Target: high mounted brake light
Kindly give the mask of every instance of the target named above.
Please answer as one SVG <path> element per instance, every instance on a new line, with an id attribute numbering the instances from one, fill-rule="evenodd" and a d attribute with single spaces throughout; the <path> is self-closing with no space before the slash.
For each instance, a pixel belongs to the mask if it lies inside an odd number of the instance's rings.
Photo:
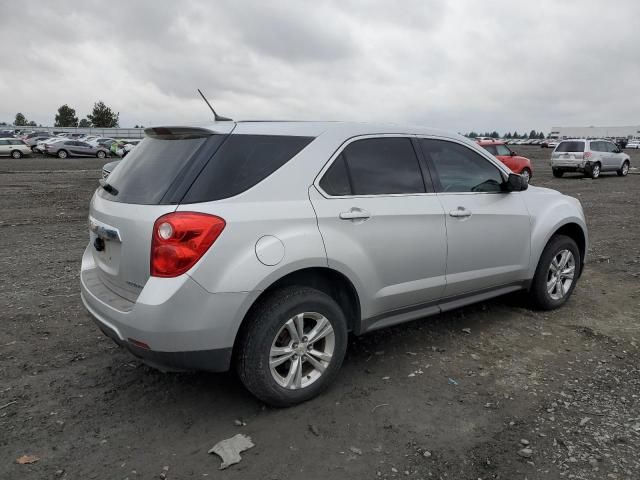
<path id="1" fill-rule="evenodd" d="M 152 238 L 150 270 L 151 276 L 162 277 L 176 277 L 186 272 L 198 261 L 217 239 L 225 227 L 226 223 L 222 218 L 212 215 L 194 212 L 175 212 L 163 216 L 157 219 L 154 225 Z"/>

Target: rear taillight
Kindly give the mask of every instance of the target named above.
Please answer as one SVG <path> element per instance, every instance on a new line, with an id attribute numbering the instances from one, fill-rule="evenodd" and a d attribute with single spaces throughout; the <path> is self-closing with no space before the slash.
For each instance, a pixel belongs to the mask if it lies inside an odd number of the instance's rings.
<path id="1" fill-rule="evenodd" d="M 592 152 L 584 152 L 583 155 L 583 160 L 587 160 L 592 157 Z"/>
<path id="2" fill-rule="evenodd" d="M 157 219 L 154 225 L 151 249 L 151 275 L 158 277 L 174 277 L 182 274 L 189 270 L 204 254 L 211 246 L 219 236 L 225 227 L 226 223 L 222 218 L 212 215 L 193 212 L 175 212 L 163 216 Z"/>

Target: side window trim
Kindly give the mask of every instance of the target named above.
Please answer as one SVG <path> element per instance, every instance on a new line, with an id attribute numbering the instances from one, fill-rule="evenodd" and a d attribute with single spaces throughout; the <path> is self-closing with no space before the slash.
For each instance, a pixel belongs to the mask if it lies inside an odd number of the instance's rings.
<path id="1" fill-rule="evenodd" d="M 387 197 L 415 196 L 422 195 L 431 195 L 436 194 L 430 172 L 426 170 L 427 166 L 423 161 L 422 151 L 416 141 L 417 134 L 380 134 L 373 134 L 359 135 L 346 139 L 336 150 L 320 170 L 314 179 L 312 184 L 320 193 L 324 198 L 364 198 Z M 353 194 L 353 183 L 348 163 L 343 154 L 345 149 L 351 144 L 360 140 L 377 139 L 380 138 L 405 138 L 410 140 L 413 150 L 418 162 L 418 166 L 422 176 L 422 180 L 425 188 L 425 192 L 415 193 L 404 193 L 361 195 Z M 320 182 L 332 165 L 342 157 L 347 172 L 350 189 L 352 193 L 349 195 L 332 195 L 327 192 L 321 187 Z"/>
<path id="2" fill-rule="evenodd" d="M 508 173 L 503 166 L 499 165 L 489 157 L 490 153 L 482 148 L 477 150 L 472 148 L 463 142 L 451 137 L 447 137 L 420 135 L 416 135 L 418 144 L 420 139 L 445 141 L 457 144 L 468 149 L 477 154 L 491 165 L 496 168 L 504 180 L 508 177 Z M 500 194 L 504 192 L 444 192 L 432 159 L 422 150 L 422 146 L 420 145 L 421 150 L 429 169 L 433 176 L 433 183 L 436 194 L 445 193 L 455 195 L 466 195 L 489 194 Z"/>

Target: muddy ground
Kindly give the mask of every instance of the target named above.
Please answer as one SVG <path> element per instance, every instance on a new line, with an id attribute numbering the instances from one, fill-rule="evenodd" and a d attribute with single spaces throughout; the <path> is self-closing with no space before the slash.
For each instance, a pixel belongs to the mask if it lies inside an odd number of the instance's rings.
<path id="1" fill-rule="evenodd" d="M 534 147 L 514 147 L 534 160 L 534 184 L 553 188 L 580 198 L 587 214 L 591 239 L 588 265 L 569 303 L 559 311 L 540 313 L 525 308 L 522 295 L 509 296 L 351 340 L 348 356 L 337 383 L 320 397 L 300 406 L 283 410 L 267 408 L 250 396 L 232 374 L 163 374 L 144 366 L 100 333 L 80 304 L 78 272 L 81 255 L 87 241 L 87 206 L 98 180 L 101 162 L 94 159 L 0 159 L 0 479 L 150 479 L 154 478 L 271 479 L 383 478 L 462 479 L 640 479 L 640 223 L 640 174 L 591 180 L 575 176 L 553 179 L 547 161 L 551 151 Z M 250 435 L 257 446 L 243 454 L 242 463 L 220 472 L 218 457 L 206 453 L 216 442 L 240 432 Z M 15 462 L 22 455 L 38 456 L 38 462 L 24 465 Z M 640 152 L 633 151 L 633 164 L 640 167 Z"/>

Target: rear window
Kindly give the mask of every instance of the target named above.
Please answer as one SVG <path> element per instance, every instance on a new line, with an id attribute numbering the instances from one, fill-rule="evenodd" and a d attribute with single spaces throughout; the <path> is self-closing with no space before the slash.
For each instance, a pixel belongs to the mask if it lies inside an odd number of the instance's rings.
<path id="1" fill-rule="evenodd" d="M 245 191 L 258 183 L 278 169 L 312 141 L 313 137 L 258 135 L 223 135 L 202 133 L 159 136 L 145 138 L 122 161 L 109 177 L 110 192 L 100 189 L 98 194 L 112 201 L 136 204 L 169 204 L 206 202 L 230 197 Z"/>
<path id="2" fill-rule="evenodd" d="M 556 148 L 556 152 L 584 152 L 585 142 L 579 141 L 562 141 Z"/>
<path id="3" fill-rule="evenodd" d="M 201 134 L 188 136 L 147 137 L 138 146 L 127 155 L 109 177 L 108 184 L 118 191 L 115 195 L 100 188 L 99 195 L 117 202 L 137 204 L 159 204 L 175 202 L 162 202 L 173 183 L 182 177 L 188 167 L 201 152 L 208 151 L 208 158 L 222 142 L 224 135 Z"/>
<path id="4" fill-rule="evenodd" d="M 310 143 L 315 138 L 295 136 L 255 135 L 233 134 L 227 138 L 204 168 L 180 203 L 195 203 L 218 200 L 235 196 L 251 188 L 280 168 Z M 144 143 L 143 141 L 133 152 L 137 152 Z"/>

